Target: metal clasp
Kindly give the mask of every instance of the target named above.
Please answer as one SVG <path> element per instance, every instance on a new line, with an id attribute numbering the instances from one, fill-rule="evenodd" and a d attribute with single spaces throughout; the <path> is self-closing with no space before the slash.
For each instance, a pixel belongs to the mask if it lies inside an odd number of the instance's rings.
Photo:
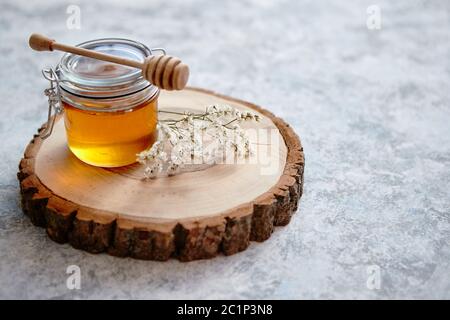
<path id="1" fill-rule="evenodd" d="M 153 52 L 156 51 L 160 52 L 164 55 L 166 55 L 166 50 L 163 48 L 158 47 L 156 48 L 152 48 L 151 47 L 150 52 L 153 56 Z"/>
<path id="2" fill-rule="evenodd" d="M 48 117 L 47 122 L 43 129 L 39 132 L 39 136 L 43 139 L 47 138 L 51 135 L 56 120 L 56 116 L 62 112 L 63 108 L 61 101 L 61 96 L 58 77 L 55 71 L 52 68 L 42 69 L 42 73 L 45 79 L 47 79 L 50 83 L 50 87 L 44 90 L 44 94 L 48 97 Z"/>

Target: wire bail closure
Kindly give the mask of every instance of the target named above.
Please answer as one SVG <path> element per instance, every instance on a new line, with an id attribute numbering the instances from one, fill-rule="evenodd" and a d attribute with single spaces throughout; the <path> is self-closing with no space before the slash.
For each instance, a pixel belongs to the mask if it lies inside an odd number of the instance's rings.
<path id="1" fill-rule="evenodd" d="M 59 79 L 55 71 L 52 68 L 42 69 L 42 73 L 45 79 L 47 79 L 50 83 L 50 87 L 44 90 L 44 94 L 48 97 L 48 116 L 47 121 L 43 129 L 39 133 L 40 138 L 44 139 L 48 138 L 51 134 L 56 120 L 56 116 L 62 112 L 63 108 L 61 100 L 61 94 L 59 84 Z"/>

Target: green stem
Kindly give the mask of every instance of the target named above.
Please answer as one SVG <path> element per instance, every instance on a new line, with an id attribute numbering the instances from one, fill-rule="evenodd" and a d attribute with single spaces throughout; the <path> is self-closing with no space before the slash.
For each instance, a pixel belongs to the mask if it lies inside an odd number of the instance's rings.
<path id="1" fill-rule="evenodd" d="M 237 121 L 237 118 L 234 119 L 223 125 L 224 127 L 225 125 L 225 127 L 234 122 Z"/>
<path id="2" fill-rule="evenodd" d="M 173 114 L 185 116 L 186 115 L 185 113 L 170 111 L 160 110 L 157 112 L 162 113 Z"/>

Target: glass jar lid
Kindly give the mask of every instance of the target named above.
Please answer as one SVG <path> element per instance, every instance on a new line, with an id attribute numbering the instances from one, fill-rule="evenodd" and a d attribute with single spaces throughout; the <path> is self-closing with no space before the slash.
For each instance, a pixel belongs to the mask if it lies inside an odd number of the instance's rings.
<path id="1" fill-rule="evenodd" d="M 154 87 L 155 93 L 159 90 L 144 78 L 140 69 L 135 68 L 68 53 L 66 53 L 62 58 L 56 70 L 59 79 L 60 87 L 64 90 L 72 94 L 92 98 L 112 98 L 134 93 L 148 87 Z M 142 62 L 152 54 L 151 50 L 141 43 L 125 39 L 111 38 L 105 38 L 82 43 L 76 46 L 96 51 Z"/>

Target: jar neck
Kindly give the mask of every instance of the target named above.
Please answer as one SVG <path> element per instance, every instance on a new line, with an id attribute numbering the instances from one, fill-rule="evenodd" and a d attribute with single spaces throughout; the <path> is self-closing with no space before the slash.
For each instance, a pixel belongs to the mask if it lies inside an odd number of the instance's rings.
<path id="1" fill-rule="evenodd" d="M 82 110 L 98 112 L 113 112 L 130 110 L 150 100 L 156 99 L 159 94 L 159 90 L 156 86 L 150 85 L 149 86 L 136 92 L 120 96 L 110 97 L 100 97 L 76 95 L 67 91 L 60 87 L 61 97 L 62 101 L 74 107 Z"/>

